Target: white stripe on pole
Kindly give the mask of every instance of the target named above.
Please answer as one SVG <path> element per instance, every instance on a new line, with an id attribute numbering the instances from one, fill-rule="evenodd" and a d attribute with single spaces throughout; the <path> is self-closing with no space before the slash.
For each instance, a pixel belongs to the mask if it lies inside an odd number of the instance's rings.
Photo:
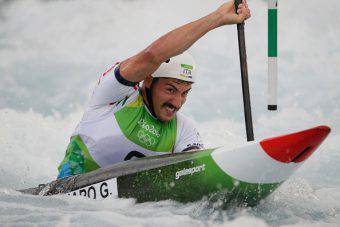
<path id="1" fill-rule="evenodd" d="M 277 57 L 268 57 L 268 91 L 269 95 L 268 100 L 268 105 L 272 106 L 276 106 L 277 104 L 277 90 L 278 72 L 277 65 L 278 65 L 277 61 Z"/>

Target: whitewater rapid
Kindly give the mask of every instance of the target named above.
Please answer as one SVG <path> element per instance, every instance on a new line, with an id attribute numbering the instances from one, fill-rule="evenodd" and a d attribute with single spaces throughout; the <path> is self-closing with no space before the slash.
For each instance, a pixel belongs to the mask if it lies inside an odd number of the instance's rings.
<path id="1" fill-rule="evenodd" d="M 0 155 L 0 225 L 14 225 L 91 226 L 95 225 L 112 226 L 269 226 L 285 225 L 292 226 L 340 226 L 340 88 L 340 45 L 338 41 L 340 18 L 333 16 L 340 7 L 340 3 L 334 0 L 328 1 L 326 5 L 316 1 L 294 0 L 279 3 L 279 112 L 266 112 L 267 51 L 266 24 L 266 1 L 249 1 L 253 16 L 246 25 L 246 37 L 255 134 L 257 140 L 321 125 L 329 125 L 332 129 L 330 136 L 294 176 L 257 207 L 228 210 L 220 210 L 221 203 L 211 203 L 205 198 L 195 203 L 182 204 L 171 201 L 152 203 L 136 204 L 133 199 L 111 199 L 100 202 L 64 196 L 46 197 L 23 195 L 15 190 L 30 187 L 53 180 L 57 177 L 57 166 L 63 157 L 69 138 L 81 117 L 94 85 L 99 75 L 114 62 L 129 57 L 169 30 L 207 14 L 224 1 L 172 0 L 98 1 L 85 0 L 63 1 L 45 1 L 41 0 L 9 1 L 0 0 Z M 232 147 L 245 143 L 245 135 L 236 30 L 233 26 L 210 32 L 190 49 L 199 65 L 199 79 L 181 112 L 194 119 L 207 147 L 225 146 Z"/>

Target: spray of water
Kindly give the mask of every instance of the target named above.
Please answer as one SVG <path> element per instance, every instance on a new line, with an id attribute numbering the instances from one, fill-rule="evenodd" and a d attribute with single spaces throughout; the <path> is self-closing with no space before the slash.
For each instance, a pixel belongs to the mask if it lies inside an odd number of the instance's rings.
<path id="1" fill-rule="evenodd" d="M 340 181 L 338 176 L 340 159 L 338 142 L 340 138 L 340 93 L 338 87 L 340 83 L 340 45 L 338 41 L 340 17 L 336 17 L 340 2 L 333 0 L 324 5 L 316 1 L 298 0 L 279 2 L 279 111 L 275 113 L 266 113 L 267 47 L 266 22 L 267 5 L 266 1 L 249 1 L 253 18 L 246 23 L 246 37 L 255 133 L 257 139 L 288 133 L 321 124 L 330 125 L 333 130 L 329 138 L 295 176 L 258 207 L 235 212 L 218 210 L 219 204 L 211 204 L 206 200 L 191 204 L 179 204 L 169 201 L 157 203 L 135 204 L 133 200 L 119 199 L 97 202 L 76 198 L 62 197 L 44 198 L 20 195 L 14 189 L 32 186 L 55 179 L 57 172 L 56 167 L 63 156 L 69 137 L 81 116 L 97 77 L 114 62 L 129 57 L 169 30 L 207 14 L 219 6 L 223 1 L 184 0 L 160 1 L 145 0 L 93 1 L 88 0 L 58 1 L 29 0 L 24 1 L 4 1 L 0 2 L 0 122 L 0 145 L 1 149 L 0 170 L 0 224 L 87 225 L 149 226 L 154 224 L 160 226 L 253 225 L 260 226 L 285 224 L 296 225 L 321 225 L 326 223 L 339 224 Z M 223 146 L 232 147 L 244 143 L 245 139 L 236 29 L 230 26 L 212 31 L 196 43 L 190 50 L 199 65 L 199 78 L 182 112 L 196 120 L 207 147 Z"/>

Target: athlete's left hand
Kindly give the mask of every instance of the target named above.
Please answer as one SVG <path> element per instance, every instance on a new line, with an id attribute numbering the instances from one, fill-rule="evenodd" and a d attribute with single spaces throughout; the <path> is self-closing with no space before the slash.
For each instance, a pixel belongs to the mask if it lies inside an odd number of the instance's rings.
<path id="1" fill-rule="evenodd" d="M 251 13 L 246 0 L 243 0 L 241 4 L 238 6 L 237 13 L 235 13 L 235 3 L 234 1 L 230 1 L 225 3 L 218 8 L 215 12 L 216 13 L 222 16 L 220 21 L 221 25 L 225 25 L 236 24 L 241 23 L 251 17 Z"/>

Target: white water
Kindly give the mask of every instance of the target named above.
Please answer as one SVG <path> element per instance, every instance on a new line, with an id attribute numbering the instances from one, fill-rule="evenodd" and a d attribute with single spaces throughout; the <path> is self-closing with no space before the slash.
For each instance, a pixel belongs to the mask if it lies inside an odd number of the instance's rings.
<path id="1" fill-rule="evenodd" d="M 338 41 L 340 18 L 336 16 L 340 3 L 334 0 L 321 5 L 319 1 L 296 0 L 279 2 L 279 112 L 273 113 L 266 112 L 266 49 L 266 3 L 262 1 L 249 1 L 253 16 L 246 26 L 248 60 L 255 134 L 257 139 L 288 133 L 321 124 L 330 125 L 333 130 L 328 139 L 294 176 L 260 205 L 254 208 L 234 211 L 223 211 L 218 209 L 218 204 L 211 204 L 204 200 L 190 204 L 183 204 L 167 201 L 157 203 L 135 204 L 133 200 L 121 199 L 95 202 L 84 199 L 63 197 L 45 198 L 22 195 L 14 190 L 28 187 L 53 180 L 57 174 L 56 168 L 64 153 L 69 135 L 79 120 L 94 83 L 99 75 L 114 61 L 123 59 L 135 53 L 164 33 L 182 24 L 203 16 L 218 6 L 222 1 L 175 0 L 97 1 L 84 0 L 64 1 L 8 1 L 0 0 L 0 119 L 1 123 L 0 134 L 1 157 L 0 162 L 0 225 L 12 224 L 27 225 L 55 225 L 172 226 L 205 226 L 209 225 L 251 226 L 282 225 L 301 226 L 340 225 L 340 166 L 340 88 L 340 45 Z M 200 78 L 182 112 L 196 120 L 207 146 L 235 146 L 245 141 L 236 30 L 233 26 L 212 31 L 190 49 L 200 66 Z"/>

